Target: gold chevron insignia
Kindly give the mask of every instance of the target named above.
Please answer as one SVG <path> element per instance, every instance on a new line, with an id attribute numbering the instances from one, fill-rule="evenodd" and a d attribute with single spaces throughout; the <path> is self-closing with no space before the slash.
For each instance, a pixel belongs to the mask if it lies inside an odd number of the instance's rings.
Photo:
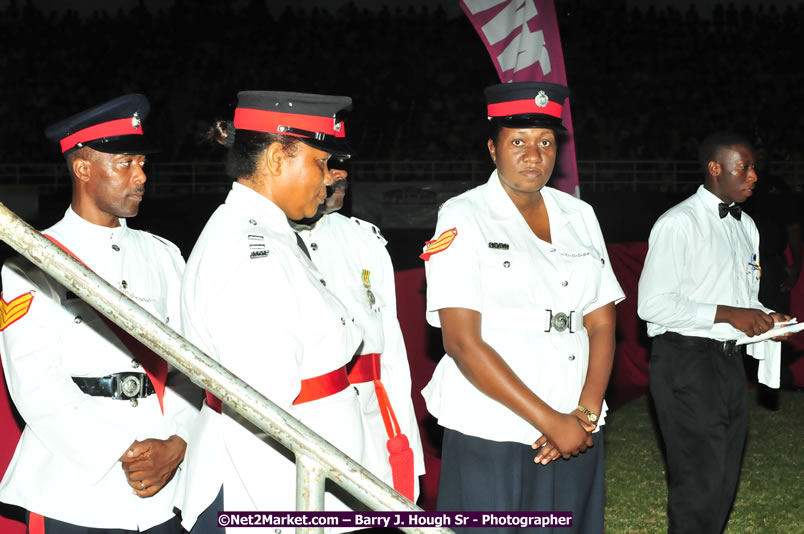
<path id="1" fill-rule="evenodd" d="M 370 271 L 365 269 L 362 270 L 362 274 L 361 276 L 363 284 L 365 288 L 369 288 L 371 287 L 370 278 L 369 280 L 370 275 Z"/>
<path id="2" fill-rule="evenodd" d="M 425 243 L 425 248 L 423 252 L 419 257 L 427 262 L 432 255 L 447 249 L 455 239 L 458 233 L 457 228 L 453 228 L 442 233 L 434 240 L 429 241 Z"/>
<path id="3" fill-rule="evenodd" d="M 27 314 L 30 308 L 35 293 L 31 291 L 15 298 L 8 302 L 2 299 L 2 295 L 0 295 L 0 331 L 4 330 L 9 326 Z"/>

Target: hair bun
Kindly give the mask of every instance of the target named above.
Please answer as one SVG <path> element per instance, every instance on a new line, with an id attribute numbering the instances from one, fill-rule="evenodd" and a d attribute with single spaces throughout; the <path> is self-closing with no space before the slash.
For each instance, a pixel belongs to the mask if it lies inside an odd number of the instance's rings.
<path id="1" fill-rule="evenodd" d="M 202 137 L 204 141 L 220 144 L 229 149 L 234 144 L 235 130 L 233 123 L 231 121 L 221 120 L 216 120 L 206 131 Z"/>

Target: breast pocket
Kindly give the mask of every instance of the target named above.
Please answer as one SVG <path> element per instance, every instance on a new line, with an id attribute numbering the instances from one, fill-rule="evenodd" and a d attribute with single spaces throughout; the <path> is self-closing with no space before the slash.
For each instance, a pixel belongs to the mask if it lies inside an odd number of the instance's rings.
<path id="1" fill-rule="evenodd" d="M 80 299 L 68 293 L 62 304 L 67 315 L 65 319 L 68 323 L 64 333 L 64 343 L 62 357 L 62 364 L 67 372 L 74 376 L 102 376 L 121 369 L 131 360 L 119 348 L 120 342 L 107 326 L 97 311 Z"/>
<path id="2" fill-rule="evenodd" d="M 372 313 L 379 313 L 386 304 L 380 293 L 376 288 L 368 287 L 356 287 L 351 290 L 351 299 Z"/>
<path id="3" fill-rule="evenodd" d="M 562 274 L 561 285 L 567 298 L 575 309 L 582 310 L 597 297 L 602 280 L 602 274 L 605 267 L 605 261 L 593 251 L 587 250 L 585 251 L 571 252 L 563 251 L 560 256 L 563 266 L 560 270 Z"/>
<path id="4" fill-rule="evenodd" d="M 540 272 L 540 268 L 533 260 L 523 253 L 495 250 L 490 250 L 481 255 L 481 280 L 484 306 L 497 307 L 501 305 L 508 307 L 516 307 L 516 304 L 526 302 L 534 287 L 534 282 L 545 278 L 545 273 Z"/>

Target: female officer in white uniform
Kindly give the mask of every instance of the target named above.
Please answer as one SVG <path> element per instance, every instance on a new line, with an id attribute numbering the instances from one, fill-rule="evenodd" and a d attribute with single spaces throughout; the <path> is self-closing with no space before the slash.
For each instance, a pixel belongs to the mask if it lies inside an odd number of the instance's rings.
<path id="1" fill-rule="evenodd" d="M 497 167 L 487 183 L 447 201 L 440 210 L 434 239 L 425 246 L 428 323 L 441 328 L 446 352 L 424 392 L 428 408 L 444 429 L 438 508 L 442 510 L 495 511 L 572 510 L 574 532 L 603 533 L 604 483 L 602 426 L 606 409 L 603 398 L 614 357 L 615 303 L 625 298 L 611 270 L 601 231 L 591 206 L 575 198 L 545 186 L 553 170 L 557 152 L 556 132 L 564 130 L 559 118 L 568 89 L 555 84 L 523 82 L 497 85 L 485 90 L 493 132 L 487 148 Z M 498 528 L 496 532 L 509 532 L 517 529 Z"/>
<path id="2" fill-rule="evenodd" d="M 344 132 L 334 114 L 351 103 L 351 98 L 283 92 L 249 91 L 240 93 L 233 124 L 218 123 L 218 139 L 230 146 L 227 173 L 235 180 L 227 199 L 210 218 L 189 259 L 182 287 L 182 325 L 185 335 L 215 359 L 359 463 L 364 463 L 364 422 L 355 390 L 349 386 L 345 364 L 353 358 L 363 333 L 337 298 L 326 287 L 326 281 L 315 269 L 287 220 L 312 216 L 326 196 L 325 186 L 332 183 L 327 161 L 331 154 L 349 157 L 338 140 Z M 188 446 L 188 464 L 193 465 L 183 508 L 183 525 L 188 529 L 223 487 L 223 508 L 227 510 L 279 511 L 295 509 L 295 466 L 289 453 L 224 405 L 219 416 L 220 404 L 208 396 L 199 425 Z M 214 527 L 216 513 L 209 513 L 200 518 L 195 533 Z M 325 509 L 344 509 L 327 493 Z"/>

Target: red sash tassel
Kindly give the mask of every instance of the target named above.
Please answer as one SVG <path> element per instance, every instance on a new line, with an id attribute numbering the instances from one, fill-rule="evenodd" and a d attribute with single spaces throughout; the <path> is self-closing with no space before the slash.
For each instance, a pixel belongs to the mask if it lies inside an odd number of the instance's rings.
<path id="1" fill-rule="evenodd" d="M 381 381 L 380 354 L 374 353 L 359 355 L 349 374 L 349 379 L 351 383 L 373 382 L 382 418 L 389 438 L 386 445 L 389 453 L 389 463 L 391 467 L 394 489 L 413 502 L 414 498 L 414 462 L 413 453 L 407 437 L 402 433 L 387 393 Z"/>

